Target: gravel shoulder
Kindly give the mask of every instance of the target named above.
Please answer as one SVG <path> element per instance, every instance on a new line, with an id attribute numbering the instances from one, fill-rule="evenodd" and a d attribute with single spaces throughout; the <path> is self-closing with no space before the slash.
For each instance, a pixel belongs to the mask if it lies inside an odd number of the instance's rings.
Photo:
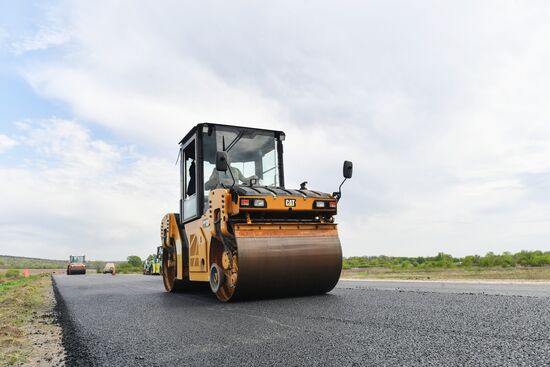
<path id="1" fill-rule="evenodd" d="M 65 366 L 65 350 L 62 343 L 62 329 L 58 319 L 57 306 L 54 294 L 53 287 L 50 282 L 50 286 L 44 288 L 44 304 L 36 312 L 35 318 L 26 326 L 25 331 L 33 348 L 30 358 L 25 362 L 25 366 L 56 366 L 61 367 Z"/>
<path id="2" fill-rule="evenodd" d="M 0 293 L 0 365 L 47 366 L 64 366 L 65 355 L 61 340 L 62 330 L 57 321 L 55 310 L 55 300 L 53 293 L 51 277 L 45 274 L 31 276 L 27 278 L 21 277 L 10 279 L 2 279 L 3 288 Z"/>

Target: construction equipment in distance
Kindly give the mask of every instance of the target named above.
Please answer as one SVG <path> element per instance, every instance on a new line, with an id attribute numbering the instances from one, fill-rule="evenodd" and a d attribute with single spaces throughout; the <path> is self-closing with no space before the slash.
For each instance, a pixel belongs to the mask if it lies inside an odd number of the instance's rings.
<path id="1" fill-rule="evenodd" d="M 75 256 L 71 255 L 69 259 L 69 264 L 67 265 L 67 269 L 66 271 L 67 275 L 84 274 L 86 273 L 85 257 L 84 255 L 80 256 Z"/>
<path id="2" fill-rule="evenodd" d="M 145 261 L 144 260 L 143 274 L 146 275 L 159 275 L 161 274 L 162 262 L 162 246 L 158 246 L 157 249 L 157 253 L 155 254 L 149 255 Z"/>
<path id="3" fill-rule="evenodd" d="M 162 246 L 158 246 L 157 249 L 157 253 L 154 258 L 154 260 L 152 266 L 152 275 L 159 275 L 161 274 L 162 266 Z"/>
<path id="4" fill-rule="evenodd" d="M 331 194 L 305 188 L 307 181 L 298 189 L 287 189 L 284 182 L 283 145 L 285 133 L 277 131 L 208 123 L 202 123 L 195 126 L 180 142 L 180 159 L 181 195 L 179 213 L 166 214 L 161 223 L 161 239 L 163 250 L 163 280 L 166 291 L 172 292 L 189 288 L 196 282 L 209 282 L 211 289 L 221 301 L 249 298 L 320 294 L 331 291 L 339 280 L 342 266 L 342 252 L 336 224 L 334 220 L 343 182 L 352 176 L 352 162 L 344 161 L 344 180 L 337 191 Z"/>
<path id="5" fill-rule="evenodd" d="M 115 273 L 116 275 L 116 268 L 114 263 L 110 262 L 108 263 L 106 263 L 103 270 L 103 274 L 109 273 L 114 275 Z"/>
<path id="6" fill-rule="evenodd" d="M 143 275 L 151 275 L 152 271 L 152 255 L 149 255 L 143 262 Z"/>

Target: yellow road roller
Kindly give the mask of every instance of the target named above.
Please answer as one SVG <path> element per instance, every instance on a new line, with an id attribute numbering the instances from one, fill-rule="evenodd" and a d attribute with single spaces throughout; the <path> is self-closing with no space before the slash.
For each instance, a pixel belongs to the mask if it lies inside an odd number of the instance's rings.
<path id="1" fill-rule="evenodd" d="M 189 289 L 200 282 L 209 283 L 212 291 L 222 301 L 242 299 L 323 294 L 333 289 L 339 279 L 342 266 L 342 252 L 335 219 L 343 182 L 352 176 L 353 167 L 351 162 L 345 160 L 343 168 L 344 179 L 337 192 L 331 194 L 309 189 L 304 181 L 299 189 L 286 188 L 284 180 L 283 143 L 285 132 L 220 124 L 202 123 L 195 126 L 180 142 L 180 194 L 179 213 L 166 213 L 161 222 L 162 272 L 165 289 L 169 292 Z"/>

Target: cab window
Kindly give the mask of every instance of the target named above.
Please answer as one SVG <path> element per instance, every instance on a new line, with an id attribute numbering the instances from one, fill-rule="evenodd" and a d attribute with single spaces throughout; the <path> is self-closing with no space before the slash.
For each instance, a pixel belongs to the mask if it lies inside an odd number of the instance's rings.
<path id="1" fill-rule="evenodd" d="M 183 181 L 182 185 L 183 189 L 183 221 L 197 216 L 197 189 L 196 181 L 197 179 L 196 174 L 197 170 L 196 165 L 195 141 L 193 138 L 183 149 L 181 158 L 183 162 L 182 166 L 183 172 Z"/>

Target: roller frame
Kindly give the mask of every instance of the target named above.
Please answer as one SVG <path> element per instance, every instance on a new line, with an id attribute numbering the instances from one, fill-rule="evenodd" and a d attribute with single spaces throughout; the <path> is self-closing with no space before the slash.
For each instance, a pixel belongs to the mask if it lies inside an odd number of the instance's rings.
<path id="1" fill-rule="evenodd" d="M 284 222 L 266 222 L 252 221 L 248 215 L 245 220 L 233 220 L 244 214 L 229 189 L 217 189 L 210 192 L 209 201 L 209 208 L 202 217 L 184 224 L 181 223 L 177 214 L 166 214 L 161 225 L 161 234 L 163 251 L 166 255 L 163 265 L 163 279 L 167 291 L 183 290 L 197 282 L 208 283 L 211 265 L 216 264 L 224 271 L 224 283 L 215 294 L 222 301 L 239 299 L 319 294 L 326 293 L 333 289 L 339 279 L 342 263 L 341 247 L 336 224 L 321 221 L 311 222 L 288 221 Z M 303 208 L 311 208 L 314 199 L 309 199 L 309 203 L 304 203 Z M 224 253 L 229 266 L 224 268 Z M 274 202 L 272 196 L 264 199 Z M 264 210 L 269 213 L 269 207 Z"/>

